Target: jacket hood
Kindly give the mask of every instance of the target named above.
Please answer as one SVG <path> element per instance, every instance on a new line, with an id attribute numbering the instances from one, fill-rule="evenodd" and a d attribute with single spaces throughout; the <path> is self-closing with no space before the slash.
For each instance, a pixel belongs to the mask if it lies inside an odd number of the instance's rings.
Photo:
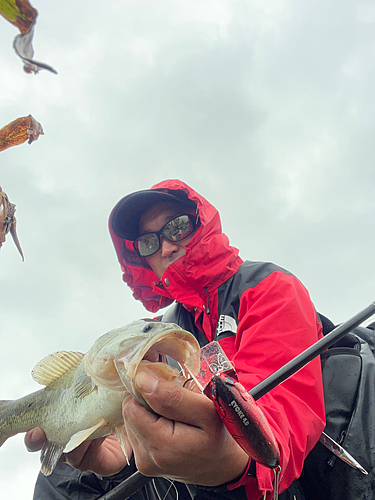
<path id="1" fill-rule="evenodd" d="M 238 250 L 230 245 L 227 236 L 222 233 L 220 217 L 218 211 L 206 199 L 180 180 L 166 180 L 155 185 L 150 189 L 159 189 L 172 194 L 177 191 L 183 191 L 197 206 L 200 219 L 200 224 L 193 237 L 185 247 L 186 254 L 178 259 L 167 268 L 160 280 L 149 266 L 145 258 L 139 256 L 133 247 L 133 242 L 121 238 L 114 233 L 112 226 L 112 217 L 121 200 L 113 209 L 109 218 L 109 230 L 123 274 L 123 279 L 132 290 L 134 298 L 141 301 L 147 310 L 154 313 L 170 304 L 175 300 L 191 307 L 201 307 L 202 301 L 206 299 L 206 294 L 216 289 L 238 270 L 243 261 L 238 255 Z"/>

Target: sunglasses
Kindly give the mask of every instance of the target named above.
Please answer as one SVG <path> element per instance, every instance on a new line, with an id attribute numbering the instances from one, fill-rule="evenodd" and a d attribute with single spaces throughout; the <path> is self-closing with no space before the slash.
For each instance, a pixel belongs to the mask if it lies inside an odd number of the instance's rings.
<path id="1" fill-rule="evenodd" d="M 161 246 L 160 237 L 162 234 L 169 242 L 178 242 L 184 240 L 195 231 L 199 218 L 198 216 L 189 214 L 187 215 L 180 215 L 167 223 L 157 232 L 152 232 L 139 236 L 134 242 L 134 247 L 140 256 L 145 257 L 151 256 L 157 252 Z"/>

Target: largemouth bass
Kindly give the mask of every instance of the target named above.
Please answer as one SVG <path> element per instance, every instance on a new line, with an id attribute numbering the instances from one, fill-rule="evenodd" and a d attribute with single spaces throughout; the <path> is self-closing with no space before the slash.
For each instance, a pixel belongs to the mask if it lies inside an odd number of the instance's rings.
<path id="1" fill-rule="evenodd" d="M 10 437 L 21 432 L 25 432 L 35 427 L 42 427 L 47 437 L 47 442 L 41 452 L 41 471 L 46 475 L 51 474 L 62 454 L 73 450 L 84 441 L 102 437 L 114 432 L 125 452 L 125 439 L 122 414 L 122 401 L 129 393 L 147 408 L 147 404 L 134 385 L 136 371 L 152 364 L 153 373 L 163 372 L 163 377 L 181 383 L 184 378 L 178 369 L 166 364 L 166 356 L 173 357 L 183 368 L 190 356 L 199 350 L 199 344 L 192 334 L 171 323 L 165 323 L 146 319 L 133 322 L 126 326 L 110 331 L 99 338 L 85 355 L 79 352 L 62 351 L 49 355 L 38 363 L 32 371 L 33 379 L 47 387 L 16 400 L 10 401 L 0 401 L 0 446 Z M 189 364 L 189 371 L 199 371 L 199 360 L 194 367 Z"/>

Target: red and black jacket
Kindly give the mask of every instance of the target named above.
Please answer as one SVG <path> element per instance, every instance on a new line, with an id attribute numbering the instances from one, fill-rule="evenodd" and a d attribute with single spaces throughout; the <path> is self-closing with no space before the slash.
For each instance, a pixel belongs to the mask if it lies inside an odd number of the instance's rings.
<path id="1" fill-rule="evenodd" d="M 212 341 L 215 337 L 220 315 L 227 315 L 233 318 L 237 324 L 237 333 L 218 338 L 228 357 L 234 362 L 240 383 L 249 390 L 298 354 L 322 337 L 321 326 L 307 290 L 295 276 L 281 268 L 269 263 L 243 261 L 222 230 L 218 212 L 209 202 L 180 180 L 170 180 L 157 184 L 153 188 L 175 191 L 182 190 L 197 204 L 201 224 L 186 247 L 186 254 L 169 266 L 160 281 L 145 261 L 134 251 L 132 242 L 122 240 L 110 230 L 124 279 L 133 292 L 134 297 L 142 302 L 149 311 L 154 313 L 175 301 L 179 304 L 174 310 L 173 320 L 196 335 L 201 344 Z M 258 403 L 267 417 L 280 448 L 282 473 L 280 492 L 301 474 L 304 460 L 319 438 L 325 426 L 324 404 L 320 361 L 316 358 L 291 378 L 261 398 Z M 272 491 L 274 474 L 270 469 L 257 465 L 255 478 L 246 474 L 236 483 L 227 487 L 232 490 L 244 486 L 248 500 L 260 499 L 265 490 Z"/>

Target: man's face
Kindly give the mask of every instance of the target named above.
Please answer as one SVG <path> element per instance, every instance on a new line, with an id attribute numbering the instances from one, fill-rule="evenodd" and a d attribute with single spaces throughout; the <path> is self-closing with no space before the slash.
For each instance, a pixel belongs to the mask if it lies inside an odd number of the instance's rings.
<path id="1" fill-rule="evenodd" d="M 140 220 L 140 234 L 142 234 L 159 231 L 165 224 L 180 215 L 189 214 L 193 213 L 191 210 L 183 208 L 178 203 L 168 202 L 167 203 L 157 204 L 143 214 Z M 185 255 L 185 245 L 190 241 L 194 233 L 182 241 L 172 242 L 168 240 L 162 235 L 160 235 L 160 248 L 156 253 L 148 257 L 145 257 L 151 268 L 160 279 L 168 266 L 182 256 Z"/>

